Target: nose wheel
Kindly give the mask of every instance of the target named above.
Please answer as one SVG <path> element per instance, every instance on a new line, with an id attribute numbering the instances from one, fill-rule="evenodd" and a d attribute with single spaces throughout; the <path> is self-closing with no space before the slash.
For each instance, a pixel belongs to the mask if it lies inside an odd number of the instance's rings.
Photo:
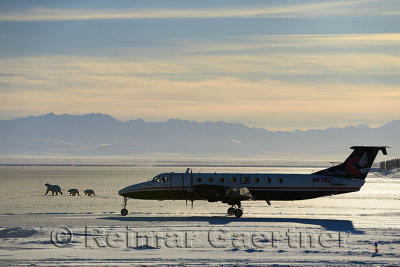
<path id="1" fill-rule="evenodd" d="M 124 208 L 122 209 L 121 210 L 121 214 L 122 216 L 126 216 L 128 214 L 128 210 Z"/>
<path id="2" fill-rule="evenodd" d="M 128 210 L 126 209 L 128 198 L 126 197 L 124 197 L 123 204 L 123 209 L 121 209 L 121 214 L 122 216 L 126 216 L 128 214 Z"/>

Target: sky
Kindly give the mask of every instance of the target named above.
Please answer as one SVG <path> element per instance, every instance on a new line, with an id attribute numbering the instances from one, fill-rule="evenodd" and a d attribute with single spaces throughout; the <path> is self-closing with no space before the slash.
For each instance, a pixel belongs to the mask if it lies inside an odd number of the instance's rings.
<path id="1" fill-rule="evenodd" d="M 303 0 L 261 1 L 209 0 L 176 1 L 154 0 L 120 1 L 2 1 L 0 3 L 0 119 L 5 120 L 25 116 L 50 113 L 65 114 L 105 113 L 123 121 L 141 118 L 147 121 L 165 121 L 171 118 L 200 121 L 216 121 L 237 122 L 273 130 L 318 129 L 363 124 L 375 127 L 400 118 L 400 0 L 327 1 Z"/>

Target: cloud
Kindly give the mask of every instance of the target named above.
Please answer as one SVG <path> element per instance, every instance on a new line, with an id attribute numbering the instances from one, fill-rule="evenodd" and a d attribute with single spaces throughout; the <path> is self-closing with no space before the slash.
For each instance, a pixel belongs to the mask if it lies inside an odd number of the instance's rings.
<path id="1" fill-rule="evenodd" d="M 242 142 L 238 140 L 231 138 L 228 140 L 238 145 L 242 145 Z"/>
<path id="2" fill-rule="evenodd" d="M 259 51 L 274 48 L 288 49 L 299 48 L 303 49 L 308 47 L 311 52 L 317 47 L 324 47 L 325 49 L 340 48 L 352 48 L 356 50 L 358 46 L 366 47 L 387 46 L 400 46 L 400 33 L 376 33 L 374 34 L 297 34 L 275 35 L 256 35 L 234 36 L 224 36 L 220 38 L 209 39 L 205 41 L 201 39 L 186 41 L 181 41 L 177 43 L 183 47 L 188 47 L 188 50 L 196 52 L 216 52 L 220 53 L 236 51 L 249 51 L 254 50 Z"/>
<path id="3" fill-rule="evenodd" d="M 87 113 L 95 111 L 112 114 L 118 118 L 127 120 L 138 118 L 156 121 L 177 118 L 203 121 L 208 120 L 224 120 L 238 122 L 244 122 L 254 120 L 278 121 L 282 122 L 293 121 L 321 120 L 330 116 L 343 117 L 343 123 L 353 119 L 364 121 L 371 117 L 390 117 L 397 113 L 400 99 L 395 97 L 398 88 L 394 86 L 380 86 L 379 91 L 374 85 L 362 87 L 347 84 L 310 86 L 303 84 L 294 84 L 267 80 L 256 82 L 252 82 L 230 78 L 211 80 L 193 83 L 178 81 L 157 80 L 147 81 L 137 78 L 132 85 L 122 88 L 116 87 L 91 90 L 80 89 L 70 90 L 66 89 L 53 91 L 39 90 L 8 92 L 1 94 L 1 110 L 3 114 L 13 110 L 26 110 L 26 115 L 37 114 L 43 114 L 52 111 L 59 113 Z M 306 122 L 302 127 L 307 128 Z M 291 128 L 289 124 L 285 126 Z"/>
<path id="4" fill-rule="evenodd" d="M 217 7 L 211 8 L 167 9 L 156 9 L 152 8 L 142 9 L 134 9 L 130 8 L 118 9 L 109 9 L 105 10 L 99 9 L 79 9 L 57 8 L 35 8 L 7 13 L 4 12 L 0 13 L 0 21 L 47 21 L 70 20 L 98 20 L 121 19 L 170 19 L 183 18 L 187 19 L 194 18 L 276 18 L 305 17 L 313 16 L 318 17 L 349 14 L 363 16 L 367 14 L 376 14 L 378 9 L 376 5 L 368 5 L 375 3 L 381 3 L 382 1 L 353 0 L 355 1 L 334 1 L 315 3 L 308 3 L 293 5 L 270 5 L 254 6 L 250 8 L 241 6 L 236 7 L 224 8 Z M 382 13 L 389 12 L 392 10 L 383 10 Z"/>
<path id="5" fill-rule="evenodd" d="M 112 61 L 113 67 L 109 68 L 108 59 L 98 58 L 66 57 L 51 57 L 47 58 L 19 58 L 18 63 L 13 65 L 11 60 L 6 64 L 9 68 L 1 69 L 22 77 L 26 76 L 43 82 L 35 85 L 25 79 L 20 79 L 18 84 L 11 84 L 9 89 L 0 91 L 0 112 L 4 114 L 25 111 L 26 115 L 46 113 L 50 111 L 58 113 L 79 113 L 101 112 L 111 114 L 121 119 L 129 119 L 142 118 L 148 120 L 166 120 L 170 118 L 178 118 L 194 120 L 224 120 L 238 122 L 253 120 L 261 120 L 286 122 L 294 120 L 303 121 L 311 117 L 315 120 L 331 116 L 345 117 L 346 120 L 380 116 L 391 116 L 397 112 L 399 104 L 398 86 L 370 84 L 359 85 L 349 83 L 311 82 L 289 82 L 265 78 L 257 80 L 242 79 L 233 75 L 221 75 L 202 79 L 184 80 L 152 75 L 134 75 L 136 63 L 131 66 L 125 61 Z M 182 70 L 192 72 L 196 70 L 181 67 L 178 63 L 176 68 L 170 67 L 170 72 L 178 72 Z M 338 58 L 337 62 L 345 61 L 345 65 L 358 60 L 344 56 Z M 159 67 L 155 72 L 160 72 L 165 66 L 163 62 L 155 65 L 152 61 L 150 65 Z M 323 59 L 321 55 L 315 58 L 305 59 L 317 62 Z M 325 66 L 336 68 L 339 63 L 330 63 Z M 234 62 L 226 58 L 228 66 Z M 334 56 L 325 60 L 334 60 Z M 371 61 L 378 59 L 372 56 Z M 211 61 L 211 66 L 217 64 Z M 19 75 L 19 65 L 22 69 Z M 270 124 L 268 128 L 275 129 Z M 202 60 L 199 64 L 205 64 Z"/>
<path id="6" fill-rule="evenodd" d="M 173 47 L 180 52 L 173 54 L 154 47 L 150 51 L 157 51 L 157 55 L 149 57 L 148 50 L 135 49 L 135 53 L 124 52 L 125 58 L 114 56 L 79 56 L 55 55 L 2 58 L 0 62 L 0 113 L 3 118 L 12 118 L 16 115 L 37 115 L 50 112 L 63 113 L 81 113 L 99 112 L 108 113 L 120 119 L 166 120 L 172 118 L 195 120 L 225 120 L 235 122 L 248 122 L 252 125 L 274 129 L 286 129 L 330 126 L 335 121 L 345 124 L 367 122 L 372 118 L 382 123 L 397 117 L 400 100 L 398 83 L 391 84 L 377 78 L 374 82 L 365 80 L 365 76 L 382 75 L 397 75 L 400 71 L 400 58 L 395 49 L 390 51 L 387 47 L 397 47 L 400 34 L 325 35 L 251 36 L 246 43 L 239 37 L 183 42 Z M 286 44 L 294 51 L 282 50 L 260 50 L 259 45 L 272 44 L 277 46 Z M 378 46 L 385 48 L 369 51 L 358 47 Z M 332 47 L 345 47 L 343 51 L 331 51 Z M 209 53 L 210 48 L 222 50 L 215 54 Z M 294 79 L 303 75 L 311 77 L 300 80 Z M 301 46 L 308 48 L 303 50 L 292 49 Z M 318 77 L 331 77 L 327 81 Z M 348 81 L 342 77 L 351 77 Z M 238 46 L 244 50 L 238 51 Z"/>
<path id="7" fill-rule="evenodd" d="M 258 50 L 252 54 L 251 48 L 241 52 L 233 49 L 238 46 L 242 46 L 241 41 L 235 42 L 220 41 L 220 48 L 214 42 L 190 43 L 176 47 L 181 53 L 171 55 L 167 52 L 159 52 L 156 57 L 137 56 L 113 57 L 63 56 L 19 57 L 3 58 L 0 62 L 0 83 L 16 90 L 26 88 L 46 88 L 50 90 L 61 87 L 74 88 L 80 88 L 103 87 L 106 83 L 109 88 L 132 84 L 137 77 L 143 77 L 142 82 L 156 78 L 160 79 L 188 81 L 192 82 L 221 77 L 237 77 L 241 79 L 261 79 L 282 76 L 282 80 L 299 75 L 314 75 L 347 76 L 352 75 L 353 79 L 362 85 L 361 75 L 395 75 L 400 72 L 400 55 L 393 54 L 389 51 L 377 50 L 365 53 L 365 49 L 358 51 L 358 45 L 348 46 L 344 43 L 350 43 L 354 40 L 365 40 L 362 47 L 374 46 L 376 41 L 382 44 L 391 44 L 396 47 L 395 42 L 400 39 L 400 34 L 328 36 L 298 36 L 276 37 L 280 39 L 286 39 L 281 43 L 292 43 L 294 47 L 304 39 L 311 39 L 315 46 L 321 47 L 315 53 L 314 48 L 296 52 L 286 53 L 287 50 L 271 52 Z M 331 47 L 325 48 L 326 43 L 333 47 L 336 41 L 347 48 L 343 51 L 332 52 Z M 209 54 L 209 47 L 216 49 L 228 48 L 223 53 Z M 135 48 L 135 53 L 144 54 L 139 49 Z M 310 83 L 319 83 L 314 78 Z M 253 43 L 248 41 L 250 48 Z M 258 36 L 257 40 L 265 37 Z M 322 44 L 316 44 L 321 40 Z"/>
<path id="8" fill-rule="evenodd" d="M 208 98 L 207 92 L 213 92 L 213 96 L 208 101 L 227 97 L 223 90 L 230 90 L 231 95 L 237 95 L 238 99 L 257 98 L 261 95 L 252 95 L 252 92 L 264 92 L 256 86 L 266 84 L 272 88 L 279 88 L 268 93 L 269 98 L 291 96 L 301 97 L 301 93 L 295 91 L 281 91 L 285 93 L 275 93 L 279 89 L 290 88 L 288 80 L 298 75 L 329 75 L 338 77 L 351 75 L 354 82 L 354 90 L 358 91 L 357 86 L 362 90 L 370 85 L 370 81 L 363 82 L 364 75 L 383 75 L 396 74 L 400 72 L 400 56 L 376 53 L 349 53 L 333 54 L 320 53 L 314 54 L 296 54 L 288 55 L 284 54 L 234 55 L 182 55 L 171 60 L 168 56 L 161 57 L 157 60 L 147 60 L 94 57 L 68 56 L 22 57 L 2 59 L 0 63 L 0 81 L 3 93 L 7 91 L 32 91 L 37 90 L 54 92 L 62 90 L 93 93 L 100 95 L 105 94 L 113 90 L 117 90 L 121 93 L 125 91 L 139 98 L 157 99 L 160 95 L 178 99 L 187 94 L 203 100 Z M 318 87 L 322 85 L 329 85 L 336 86 L 344 81 L 322 81 L 314 78 L 296 83 L 308 87 Z M 279 74 L 281 78 L 271 78 Z M 386 87 L 398 91 L 396 87 Z M 380 84 L 378 79 L 375 86 Z M 336 91 L 341 89 L 330 89 Z"/>

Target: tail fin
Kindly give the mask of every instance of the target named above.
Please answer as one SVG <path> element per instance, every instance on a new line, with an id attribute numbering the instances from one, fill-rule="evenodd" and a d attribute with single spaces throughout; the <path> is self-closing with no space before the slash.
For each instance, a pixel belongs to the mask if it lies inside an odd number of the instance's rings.
<path id="1" fill-rule="evenodd" d="M 344 162 L 340 164 L 314 173 L 315 174 L 329 176 L 339 177 L 355 179 L 365 179 L 376 157 L 378 152 L 381 151 L 385 155 L 387 155 L 386 146 L 354 146 L 350 148 L 354 150 L 348 158 Z"/>

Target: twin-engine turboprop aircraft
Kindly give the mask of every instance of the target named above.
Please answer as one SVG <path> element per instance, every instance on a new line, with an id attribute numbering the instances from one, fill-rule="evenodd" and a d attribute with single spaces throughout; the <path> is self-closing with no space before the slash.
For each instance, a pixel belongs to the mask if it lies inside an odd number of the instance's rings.
<path id="1" fill-rule="evenodd" d="M 189 169 L 184 173 L 161 173 L 149 181 L 125 187 L 119 191 L 119 195 L 124 197 L 124 207 L 120 212 L 125 217 L 128 213 L 126 207 L 128 198 L 156 200 L 187 200 L 191 201 L 200 200 L 206 200 L 210 202 L 220 201 L 232 206 L 228 209 L 228 214 L 241 217 L 243 213 L 241 202 L 247 200 L 264 200 L 270 205 L 270 200 L 297 200 L 310 199 L 325 196 L 359 191 L 364 184 L 367 175 L 379 151 L 386 155 L 386 146 L 353 146 L 351 155 L 341 164 L 310 174 L 269 174 L 247 173 L 203 173 L 195 174 Z"/>

